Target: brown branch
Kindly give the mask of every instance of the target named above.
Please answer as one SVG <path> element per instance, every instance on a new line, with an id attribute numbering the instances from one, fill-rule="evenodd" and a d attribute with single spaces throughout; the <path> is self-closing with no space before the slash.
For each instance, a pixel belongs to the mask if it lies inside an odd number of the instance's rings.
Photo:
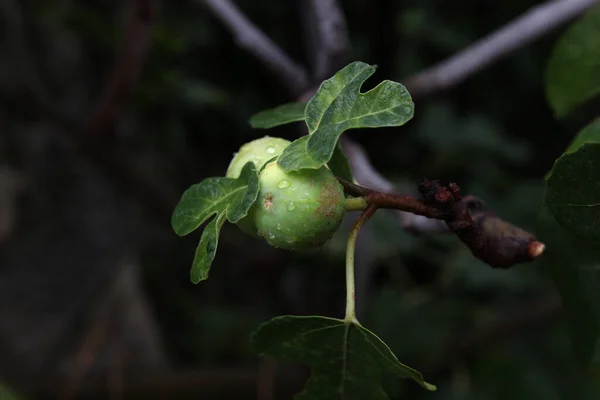
<path id="1" fill-rule="evenodd" d="M 337 0 L 301 0 L 300 2 L 304 17 L 305 31 L 309 52 L 312 56 L 312 60 L 314 75 L 317 81 L 323 80 L 343 66 L 347 59 L 347 55 L 350 43 L 347 26 L 344 14 Z"/>
<path id="2" fill-rule="evenodd" d="M 433 93 L 456 85 L 493 63 L 498 61 L 509 54 L 527 45 L 551 31 L 561 26 L 599 2 L 598 0 L 553 0 L 537 6 L 498 30 L 474 43 L 464 50 L 452 56 L 448 59 L 438 64 L 407 78 L 403 82 L 413 97 L 423 97 Z"/>
<path id="3" fill-rule="evenodd" d="M 204 4 L 231 32 L 239 46 L 254 56 L 272 71 L 290 91 L 293 96 L 296 96 L 307 88 L 308 82 L 307 74 L 303 68 L 297 64 L 282 50 L 263 32 L 255 25 L 229 0 L 196 0 L 196 2 Z"/>
<path id="4" fill-rule="evenodd" d="M 484 209 L 484 203 L 479 199 L 473 196 L 462 196 L 459 187 L 454 183 L 443 184 L 438 181 L 426 180 L 417 187 L 422 197 L 419 199 L 408 196 L 384 193 L 370 189 L 339 179 L 346 193 L 364 198 L 365 202 L 360 208 L 364 209 L 369 207 L 388 208 L 416 214 L 435 219 L 442 219 L 452 233 L 456 234 L 459 238 L 471 251 L 473 255 L 495 268 L 510 268 L 516 264 L 532 261 L 539 257 L 544 251 L 545 245 L 537 240 L 534 235 L 501 219 L 491 212 Z"/>
<path id="5" fill-rule="evenodd" d="M 135 89 L 139 80 L 141 69 L 150 47 L 154 23 L 159 15 L 160 0 L 129 0 L 129 15 L 125 28 L 122 46 L 117 56 L 115 65 L 112 74 L 107 80 L 99 100 L 85 124 L 86 131 L 96 134 L 103 134 L 114 133 L 115 125 Z"/>
<path id="6" fill-rule="evenodd" d="M 367 186 L 381 192 L 388 193 L 394 193 L 396 190 L 393 184 L 379 173 L 372 165 L 366 153 L 362 147 L 344 135 L 341 139 L 342 148 L 350 163 L 354 177 L 360 185 Z M 444 233 L 449 232 L 447 226 L 443 221 L 435 219 L 431 219 L 424 216 L 410 212 L 399 211 L 397 214 L 402 222 L 402 226 L 409 231 L 415 233 L 425 232 Z"/>
<path id="7" fill-rule="evenodd" d="M 265 356 L 261 361 L 259 367 L 257 381 L 257 400 L 274 400 L 275 396 L 276 377 L 278 364 L 277 360 L 270 356 Z"/>

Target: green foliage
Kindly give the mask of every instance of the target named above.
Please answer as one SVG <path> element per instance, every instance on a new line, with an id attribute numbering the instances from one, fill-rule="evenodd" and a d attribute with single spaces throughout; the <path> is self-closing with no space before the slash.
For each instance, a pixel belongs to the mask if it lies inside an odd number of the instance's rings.
<path id="1" fill-rule="evenodd" d="M 587 143 L 580 146 L 576 151 L 563 154 L 556 162 L 552 172 L 547 180 L 546 204 L 558 222 L 571 232 L 596 244 L 600 244 L 600 143 Z"/>
<path id="2" fill-rule="evenodd" d="M 547 67 L 546 78 L 546 89 L 547 97 L 557 117 L 564 117 L 588 100 L 600 93 L 600 74 L 598 68 L 600 64 L 600 7 L 596 7 L 585 16 L 572 25 L 557 42 Z"/>
<path id="3" fill-rule="evenodd" d="M 552 277 L 560 293 L 565 309 L 576 360 L 582 372 L 583 391 L 589 396 L 598 397 L 600 380 L 600 269 L 597 247 L 600 242 L 600 120 L 596 119 L 579 132 L 562 155 L 555 163 L 547 177 L 546 206 L 540 217 L 541 234 L 547 245 Z M 547 68 L 547 98 L 559 118 L 567 115 L 600 92 L 600 39 L 600 8 L 596 8 L 571 26 L 558 42 Z"/>
<path id="4" fill-rule="evenodd" d="M 213 216 L 217 215 L 207 226 L 203 233 L 195 255 L 191 273 L 192 282 L 196 283 L 207 278 L 210 267 L 215 255 L 220 230 L 226 219 L 234 224 L 247 215 L 248 211 L 256 199 L 259 191 L 258 176 L 254 164 L 248 161 L 237 179 L 222 177 L 208 178 L 186 190 L 180 200 L 173 213 L 172 220 L 172 227 L 179 236 L 184 236 L 195 230 L 203 223 Z"/>
<path id="5" fill-rule="evenodd" d="M 338 143 L 335 148 L 331 158 L 327 164 L 327 165 L 335 176 L 351 182 L 353 181 L 353 176 L 350 164 L 342 149 L 340 144 Z"/>
<path id="6" fill-rule="evenodd" d="M 294 102 L 296 103 L 288 103 L 271 109 L 265 110 L 254 115 L 250 118 L 249 122 L 252 127 L 266 129 L 293 122 L 302 121 L 306 118 L 304 114 L 306 106 L 306 103 Z"/>
<path id="7" fill-rule="evenodd" d="M 361 62 L 353 62 L 322 83 L 318 91 L 308 102 L 305 111 L 305 119 L 310 134 L 295 141 L 284 151 L 278 162 L 285 170 L 290 171 L 307 168 L 316 169 L 326 164 L 331 158 L 340 135 L 347 130 L 357 128 L 370 128 L 396 126 L 401 126 L 414 116 L 414 104 L 406 88 L 399 83 L 386 80 L 367 92 L 360 93 L 361 86 L 375 71 L 375 67 Z"/>
<path id="8" fill-rule="evenodd" d="M 0 381 L 0 399 L 5 400 L 24 400 L 24 398 L 18 395 L 8 387 L 5 385 Z"/>
<path id="9" fill-rule="evenodd" d="M 389 372 L 397 378 L 410 378 L 427 390 L 436 390 L 435 386 L 424 381 L 421 374 L 400 362 L 385 343 L 374 334 L 359 324 L 344 320 L 315 316 L 279 316 L 260 326 L 252 336 L 253 347 L 260 353 L 273 356 L 283 361 L 297 362 L 310 366 L 312 370 L 311 377 L 303 390 L 295 399 L 360 400 L 366 399 L 379 400 L 389 399 L 382 386 L 382 378 Z"/>
<path id="10" fill-rule="evenodd" d="M 554 281 L 561 296 L 568 323 L 575 356 L 581 366 L 587 366 L 593 357 L 596 340 L 600 337 L 600 320 L 596 317 L 595 304 L 600 304 L 599 291 L 593 289 L 594 285 L 588 285 L 595 281 L 597 257 L 586 244 L 568 234 L 562 226 L 556 222 L 547 207 L 543 207 L 538 218 L 537 227 L 538 236 L 547 246 L 545 260 L 549 267 L 548 271 Z"/>
<path id="11" fill-rule="evenodd" d="M 583 144 L 588 143 L 593 143 L 600 142 L 600 118 L 599 117 L 580 131 L 567 148 L 566 152 L 572 152 L 578 150 Z"/>

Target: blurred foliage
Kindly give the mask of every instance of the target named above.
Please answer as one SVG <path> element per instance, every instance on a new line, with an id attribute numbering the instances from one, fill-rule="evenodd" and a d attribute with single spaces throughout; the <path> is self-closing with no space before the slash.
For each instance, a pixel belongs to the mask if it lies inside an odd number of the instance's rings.
<path id="1" fill-rule="evenodd" d="M 380 213 L 370 223 L 370 265 L 368 269 L 361 321 L 386 341 L 401 360 L 418 369 L 440 390 L 431 394 L 408 382 L 393 389 L 401 398 L 458 400 L 533 399 L 585 399 L 582 379 L 571 366 L 574 358 L 565 324 L 569 313 L 584 313 L 579 307 L 567 308 L 567 315 L 503 337 L 462 357 L 444 359 L 440 357 L 464 335 L 515 313 L 535 300 L 556 292 L 551 278 L 559 263 L 572 264 L 571 258 L 543 257 L 540 261 L 505 271 L 492 270 L 474 258 L 455 237 L 440 235 L 410 235 L 390 214 Z M 367 149 L 377 169 L 409 192 L 422 177 L 453 179 L 463 190 L 482 197 L 503 219 L 533 230 L 543 197 L 543 178 L 584 122 L 577 116 L 557 122 L 544 97 L 544 70 L 557 34 L 552 34 L 452 89 L 416 102 L 414 119 L 404 127 L 348 132 Z M 264 131 L 251 129 L 247 119 L 256 112 L 292 100 L 261 63 L 237 47 L 224 27 L 196 2 L 163 2 L 162 13 L 135 97 L 120 127 L 114 144 L 127 152 L 131 162 L 150 175 L 169 192 L 177 193 L 208 176 L 223 176 L 232 155 L 243 143 L 265 135 Z M 276 249 L 246 236 L 232 226 L 224 226 L 209 281 L 196 285 L 189 284 L 189 261 L 199 240 L 194 234 L 181 240 L 171 234 L 168 221 L 161 221 L 141 253 L 145 287 L 173 366 L 247 365 L 257 360 L 249 350 L 248 335 L 259 322 L 281 314 L 323 314 L 338 318 L 343 312 L 343 231 L 321 250 L 295 254 Z M 374 1 L 342 0 L 354 48 L 348 58 L 380 66 L 372 80 L 401 79 L 454 53 L 538 3 L 532 0 L 447 2 L 438 0 Z M 122 25 L 121 2 L 28 0 L 21 2 L 29 54 L 38 77 L 57 106 L 71 114 L 82 115 L 93 106 L 112 64 Z M 0 43 L 0 97 L 6 106 L 0 115 L 3 124 L 0 154 L 19 167 L 32 155 L 23 151 L 23 129 L 34 121 L 48 123 L 47 116 L 32 106 L 35 82 L 22 71 L 22 58 L 13 54 L 15 35 L 6 35 Z M 303 63 L 309 50 L 304 48 L 298 3 L 242 0 L 235 2 L 296 60 Z M 298 134 L 293 127 L 278 127 L 268 134 L 293 139 Z M 560 249 L 572 249 L 565 241 Z"/>
<path id="2" fill-rule="evenodd" d="M 549 101 L 557 117 L 564 117 L 600 92 L 600 75 L 597 70 L 600 62 L 600 16 L 600 8 L 596 7 L 579 20 L 570 26 L 568 30 L 560 39 L 554 49 L 548 64 L 546 75 L 546 90 Z"/>

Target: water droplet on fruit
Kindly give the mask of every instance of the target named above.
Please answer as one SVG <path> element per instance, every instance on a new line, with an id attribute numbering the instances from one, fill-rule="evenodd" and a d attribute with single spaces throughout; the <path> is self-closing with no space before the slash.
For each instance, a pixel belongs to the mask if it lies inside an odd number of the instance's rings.
<path id="1" fill-rule="evenodd" d="M 286 240 L 286 242 L 291 244 L 292 242 L 293 244 L 294 240 L 292 237 L 287 237 Z"/>
<path id="2" fill-rule="evenodd" d="M 286 180 L 282 180 L 278 182 L 277 187 L 281 189 L 282 189 L 286 188 L 290 186 L 290 182 Z"/>
<path id="3" fill-rule="evenodd" d="M 269 239 L 274 239 L 275 237 L 275 235 L 273 233 L 269 232 L 268 236 L 269 234 Z"/>
<path id="4" fill-rule="evenodd" d="M 268 154 L 272 154 L 276 151 L 274 147 L 270 146 L 268 146 L 265 150 Z"/>
<path id="5" fill-rule="evenodd" d="M 279 223 L 276 224 L 276 229 L 279 230 L 281 230 L 281 224 Z"/>
<path id="6" fill-rule="evenodd" d="M 262 237 L 263 236 L 263 232 L 260 230 L 258 230 L 257 233 L 258 236 Z"/>
<path id="7" fill-rule="evenodd" d="M 296 207 L 293 201 L 290 201 L 288 204 L 288 208 L 287 206 L 288 211 L 292 211 L 295 210 Z"/>

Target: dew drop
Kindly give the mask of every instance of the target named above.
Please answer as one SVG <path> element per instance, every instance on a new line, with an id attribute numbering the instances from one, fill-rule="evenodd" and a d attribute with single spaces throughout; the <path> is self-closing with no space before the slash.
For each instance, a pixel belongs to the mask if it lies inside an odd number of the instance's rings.
<path id="1" fill-rule="evenodd" d="M 288 211 L 292 211 L 295 210 L 296 207 L 293 201 L 290 201 L 288 204 L 288 208 L 287 206 Z"/>
<path id="2" fill-rule="evenodd" d="M 269 146 L 265 149 L 266 153 L 271 154 L 275 153 L 275 148 L 273 146 Z"/>
<path id="3" fill-rule="evenodd" d="M 406 106 L 405 108 L 404 106 L 404 110 L 406 114 L 410 114 L 412 110 L 411 107 Z"/>
<path id="4" fill-rule="evenodd" d="M 275 238 L 275 235 L 273 233 L 269 232 L 268 235 L 271 240 Z"/>
<path id="5" fill-rule="evenodd" d="M 263 236 L 263 232 L 260 230 L 258 230 L 257 233 L 258 236 L 262 237 Z"/>
<path id="6" fill-rule="evenodd" d="M 276 224 L 276 229 L 279 230 L 281 230 L 281 224 L 279 223 Z"/>
<path id="7" fill-rule="evenodd" d="M 277 183 L 277 187 L 281 189 L 282 189 L 286 188 L 290 186 L 290 182 L 284 179 L 285 180 L 282 180 Z"/>

